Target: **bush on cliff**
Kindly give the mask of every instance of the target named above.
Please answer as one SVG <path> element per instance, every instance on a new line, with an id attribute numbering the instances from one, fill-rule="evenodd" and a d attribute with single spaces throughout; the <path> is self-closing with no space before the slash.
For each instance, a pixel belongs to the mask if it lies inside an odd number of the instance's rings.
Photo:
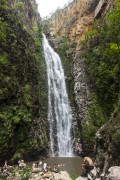
<path id="1" fill-rule="evenodd" d="M 89 116 L 93 118 L 91 118 L 90 122 L 88 119 L 88 124 L 84 124 L 85 137 L 86 135 L 89 140 L 89 143 L 93 144 L 91 143 L 96 140 L 95 139 L 95 134 L 100 126 L 106 122 L 110 117 L 113 112 L 118 105 L 120 89 L 120 17 L 120 2 L 118 1 L 117 0 L 113 8 L 105 18 L 95 22 L 90 32 L 86 35 L 86 39 L 83 44 L 84 48 L 84 58 L 86 66 L 86 71 L 88 75 L 91 92 L 93 92 L 95 95 L 97 102 L 98 106 L 95 106 L 97 107 L 91 109 L 92 104 L 93 104 L 94 107 L 94 103 L 93 102 L 90 106 L 89 111 Z M 99 114 L 103 113 L 97 117 L 95 123 L 94 122 L 94 117 L 96 117 L 96 111 L 98 111 L 98 115 Z M 101 121 L 102 117 L 105 119 Z M 89 128 L 89 131 L 86 130 Z M 89 126 L 88 128 L 86 127 Z M 91 115 L 92 112 L 92 116 Z"/>

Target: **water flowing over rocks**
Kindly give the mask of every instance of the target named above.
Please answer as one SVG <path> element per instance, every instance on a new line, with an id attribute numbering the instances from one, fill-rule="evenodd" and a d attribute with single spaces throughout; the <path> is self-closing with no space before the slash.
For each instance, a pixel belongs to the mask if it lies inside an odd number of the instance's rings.
<path id="1" fill-rule="evenodd" d="M 2 115 L 0 135 L 5 137 L 0 142 L 0 160 L 9 159 L 13 157 L 13 161 L 23 156 L 28 160 L 35 158 L 37 159 L 42 152 L 46 154 L 48 148 L 48 123 L 46 115 L 47 113 L 47 97 L 47 87 L 44 86 L 46 82 L 46 75 L 44 71 L 42 71 L 44 58 L 35 59 L 43 53 L 42 50 L 37 54 L 41 46 L 41 41 L 34 42 L 40 38 L 41 34 L 39 32 L 39 37 L 33 38 L 35 30 L 40 24 L 40 17 L 37 10 L 37 6 L 35 0 L 8 0 L 11 9 L 8 9 L 0 11 L 3 17 L 0 20 L 4 21 L 5 23 L 1 29 L 4 28 L 6 33 L 2 32 L 6 42 L 2 42 L 2 54 L 5 55 L 2 60 L 6 59 L 9 63 L 4 66 L 3 62 L 3 72 L 7 73 L 3 75 L 3 86 L 5 82 L 5 88 L 2 96 L 3 100 L 1 106 L 5 114 Z M 64 140 L 63 147 L 59 142 L 61 149 L 56 146 L 54 148 L 61 151 L 58 155 L 67 155 L 72 152 L 71 143 L 72 145 L 71 134 L 71 126 L 73 126 L 76 134 L 74 146 L 75 152 L 82 151 L 80 144 L 80 133 L 81 123 L 86 122 L 88 109 L 90 102 L 89 98 L 90 92 L 84 61 L 82 55 L 81 43 L 93 22 L 96 19 L 102 18 L 107 12 L 113 4 L 115 0 L 74 0 L 68 6 L 55 12 L 50 19 L 50 24 L 46 24 L 46 32 L 52 36 L 51 42 L 57 51 L 63 39 L 67 38 L 67 46 L 66 55 L 69 60 L 66 64 L 73 62 L 73 67 L 69 70 L 73 72 L 74 86 L 75 105 L 74 107 L 76 114 L 72 114 L 74 119 L 72 123 L 67 119 L 63 122 L 62 120 L 61 127 L 65 122 L 65 134 L 60 129 L 59 140 L 56 137 L 55 133 L 60 127 L 58 122 L 58 128 L 54 121 L 53 123 L 54 130 L 52 129 L 54 135 L 50 138 L 56 142 Z M 120 132 L 118 131 L 120 115 L 116 119 L 115 115 L 106 125 L 101 127 L 96 135 L 96 160 L 95 162 L 97 174 L 95 180 L 101 179 L 104 180 L 120 180 L 120 147 L 119 138 Z M 71 180 L 67 172 L 63 171 L 59 173 L 49 172 L 45 173 L 37 171 L 33 171 L 30 180 L 46 179 L 67 180 Z M 51 103 L 57 105 L 53 108 L 51 108 L 51 116 L 55 115 L 55 109 L 62 109 L 61 106 L 52 100 L 56 97 L 51 93 Z M 16 177 L 13 177 L 10 171 L 7 180 L 21 180 L 20 173 L 16 172 Z M 63 80 L 58 83 L 59 71 L 54 71 L 56 74 L 55 81 L 55 85 L 58 86 L 63 83 Z M 61 97 L 67 90 L 63 89 L 58 96 L 61 96 L 59 101 L 63 100 Z M 75 180 L 87 180 L 87 178 L 80 177 Z M 42 67 L 39 72 L 38 60 L 40 62 Z M 113 81 L 116 81 L 114 74 L 110 73 L 113 77 Z M 63 114 L 71 119 L 71 117 L 65 112 Z M 66 95 L 64 104 L 65 106 L 67 99 Z M 22 7 L 18 6 L 20 1 Z M 66 45 L 64 41 L 62 46 Z M 41 77 L 43 73 L 45 77 Z M 62 136 L 66 135 L 66 139 Z M 63 108 L 67 111 L 64 105 Z M 118 110 L 120 113 L 120 106 Z M 35 43 L 39 44 L 38 47 Z"/>
<path id="2" fill-rule="evenodd" d="M 94 101 L 92 100 L 96 98 L 94 92 L 92 85 L 88 76 L 84 62 L 84 60 L 82 56 L 82 51 L 84 51 L 84 47 L 83 49 L 82 44 L 83 39 L 87 38 L 86 32 L 88 32 L 95 19 L 96 18 L 100 18 L 104 16 L 109 9 L 113 5 L 114 1 L 115 0 L 75 0 L 63 9 L 60 9 L 56 11 L 46 23 L 44 27 L 45 32 L 47 35 L 47 33 L 55 39 L 59 39 L 60 40 L 65 37 L 66 37 L 68 43 L 67 44 L 68 48 L 67 52 L 70 52 L 72 55 L 73 65 L 72 69 L 74 81 L 75 108 L 77 113 L 77 116 L 73 116 L 74 118 L 74 126 L 76 130 L 79 129 L 78 131 L 81 132 L 81 124 L 89 123 L 90 118 L 93 119 L 92 115 L 92 109 L 95 113 L 95 107 L 97 112 L 96 103 L 97 105 L 97 100 Z M 87 150 L 93 151 L 94 145 L 93 143 L 92 145 L 88 143 Z M 75 150 L 77 153 L 77 145 L 74 145 Z M 59 42 L 55 47 L 60 46 Z M 80 141 L 75 138 L 75 142 Z M 79 133 L 75 133 L 79 136 L 80 138 Z M 78 127 L 76 129 L 76 123 Z M 87 131 L 85 127 L 84 129 Z M 78 143 L 73 143 L 76 144 Z"/>
<path id="3" fill-rule="evenodd" d="M 73 156 L 72 143 L 71 133 L 72 117 L 71 111 L 70 107 L 67 93 L 66 88 L 64 72 L 62 66 L 61 60 L 59 56 L 52 48 L 49 44 L 44 34 L 43 35 L 43 43 L 45 58 L 47 67 L 48 79 L 48 88 L 49 86 L 48 95 L 48 117 L 50 128 L 50 143 L 51 147 L 50 147 L 52 155 L 52 156 L 56 156 L 65 157 Z"/>

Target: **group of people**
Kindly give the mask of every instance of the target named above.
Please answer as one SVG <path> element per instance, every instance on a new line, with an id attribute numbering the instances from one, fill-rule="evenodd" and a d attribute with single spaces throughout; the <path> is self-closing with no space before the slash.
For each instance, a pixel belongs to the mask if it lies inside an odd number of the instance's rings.
<path id="1" fill-rule="evenodd" d="M 51 166 L 46 163 L 48 162 L 44 162 L 44 164 L 41 160 L 40 162 L 34 163 L 32 165 L 32 170 L 34 171 L 38 170 L 41 171 L 46 172 L 50 171 L 58 173 L 59 171 L 59 167 L 64 166 L 64 164 L 54 164 L 53 168 L 51 168 Z M 88 157 L 83 155 L 82 158 L 83 156 L 82 172 L 82 176 L 87 176 L 89 174 L 92 169 L 94 169 L 94 163 L 92 158 Z M 5 161 L 3 166 L 0 170 L 0 175 L 5 174 L 7 174 L 8 170 L 9 168 L 10 170 L 10 166 L 9 166 L 7 161 Z M 19 160 L 18 163 L 19 168 L 21 169 L 26 167 L 26 162 L 25 164 L 24 160 Z"/>
<path id="2" fill-rule="evenodd" d="M 54 164 L 53 169 L 49 164 L 48 166 L 47 162 L 44 162 L 44 164 L 41 160 L 40 162 L 34 163 L 32 165 L 32 170 L 35 171 L 39 170 L 40 171 L 46 172 L 50 171 L 58 173 L 60 171 L 59 168 L 60 167 L 65 165 L 63 164 Z"/>
<path id="3" fill-rule="evenodd" d="M 40 162 L 34 163 L 32 165 L 32 169 L 34 170 L 38 170 L 38 167 L 40 171 L 44 170 L 42 171 L 47 172 L 48 166 L 48 165 L 45 161 L 43 164 L 41 160 Z"/>
<path id="4" fill-rule="evenodd" d="M 51 171 L 54 172 L 58 173 L 59 171 L 59 167 L 64 166 L 64 164 L 54 164 L 53 168 L 51 168 L 51 166 L 47 164 L 47 162 L 42 163 L 41 160 L 40 162 L 34 163 L 33 162 L 32 167 L 33 171 L 39 170 L 45 172 Z M 90 172 L 90 171 L 94 169 L 94 163 L 92 158 L 85 156 L 83 157 L 82 172 L 82 176 L 87 176 Z"/>

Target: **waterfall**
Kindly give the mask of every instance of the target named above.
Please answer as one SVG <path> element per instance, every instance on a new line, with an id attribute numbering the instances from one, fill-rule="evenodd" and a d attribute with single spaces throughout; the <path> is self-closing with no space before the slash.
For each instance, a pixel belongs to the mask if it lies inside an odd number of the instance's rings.
<path id="1" fill-rule="evenodd" d="M 73 156 L 72 146 L 71 133 L 72 118 L 71 111 L 69 104 L 68 97 L 66 90 L 65 79 L 64 73 L 60 57 L 58 55 L 52 48 L 49 44 L 44 34 L 43 35 L 43 45 L 47 69 L 48 81 L 48 117 L 50 129 L 50 140 L 51 152 L 52 156 L 67 157 Z"/>

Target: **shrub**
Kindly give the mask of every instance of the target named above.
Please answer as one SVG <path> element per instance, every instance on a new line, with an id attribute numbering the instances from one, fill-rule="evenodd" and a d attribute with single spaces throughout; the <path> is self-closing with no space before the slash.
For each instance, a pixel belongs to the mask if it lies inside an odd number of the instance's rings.
<path id="1" fill-rule="evenodd" d="M 15 5 L 15 7 L 21 10 L 24 6 L 24 3 L 22 2 L 16 2 Z"/>

